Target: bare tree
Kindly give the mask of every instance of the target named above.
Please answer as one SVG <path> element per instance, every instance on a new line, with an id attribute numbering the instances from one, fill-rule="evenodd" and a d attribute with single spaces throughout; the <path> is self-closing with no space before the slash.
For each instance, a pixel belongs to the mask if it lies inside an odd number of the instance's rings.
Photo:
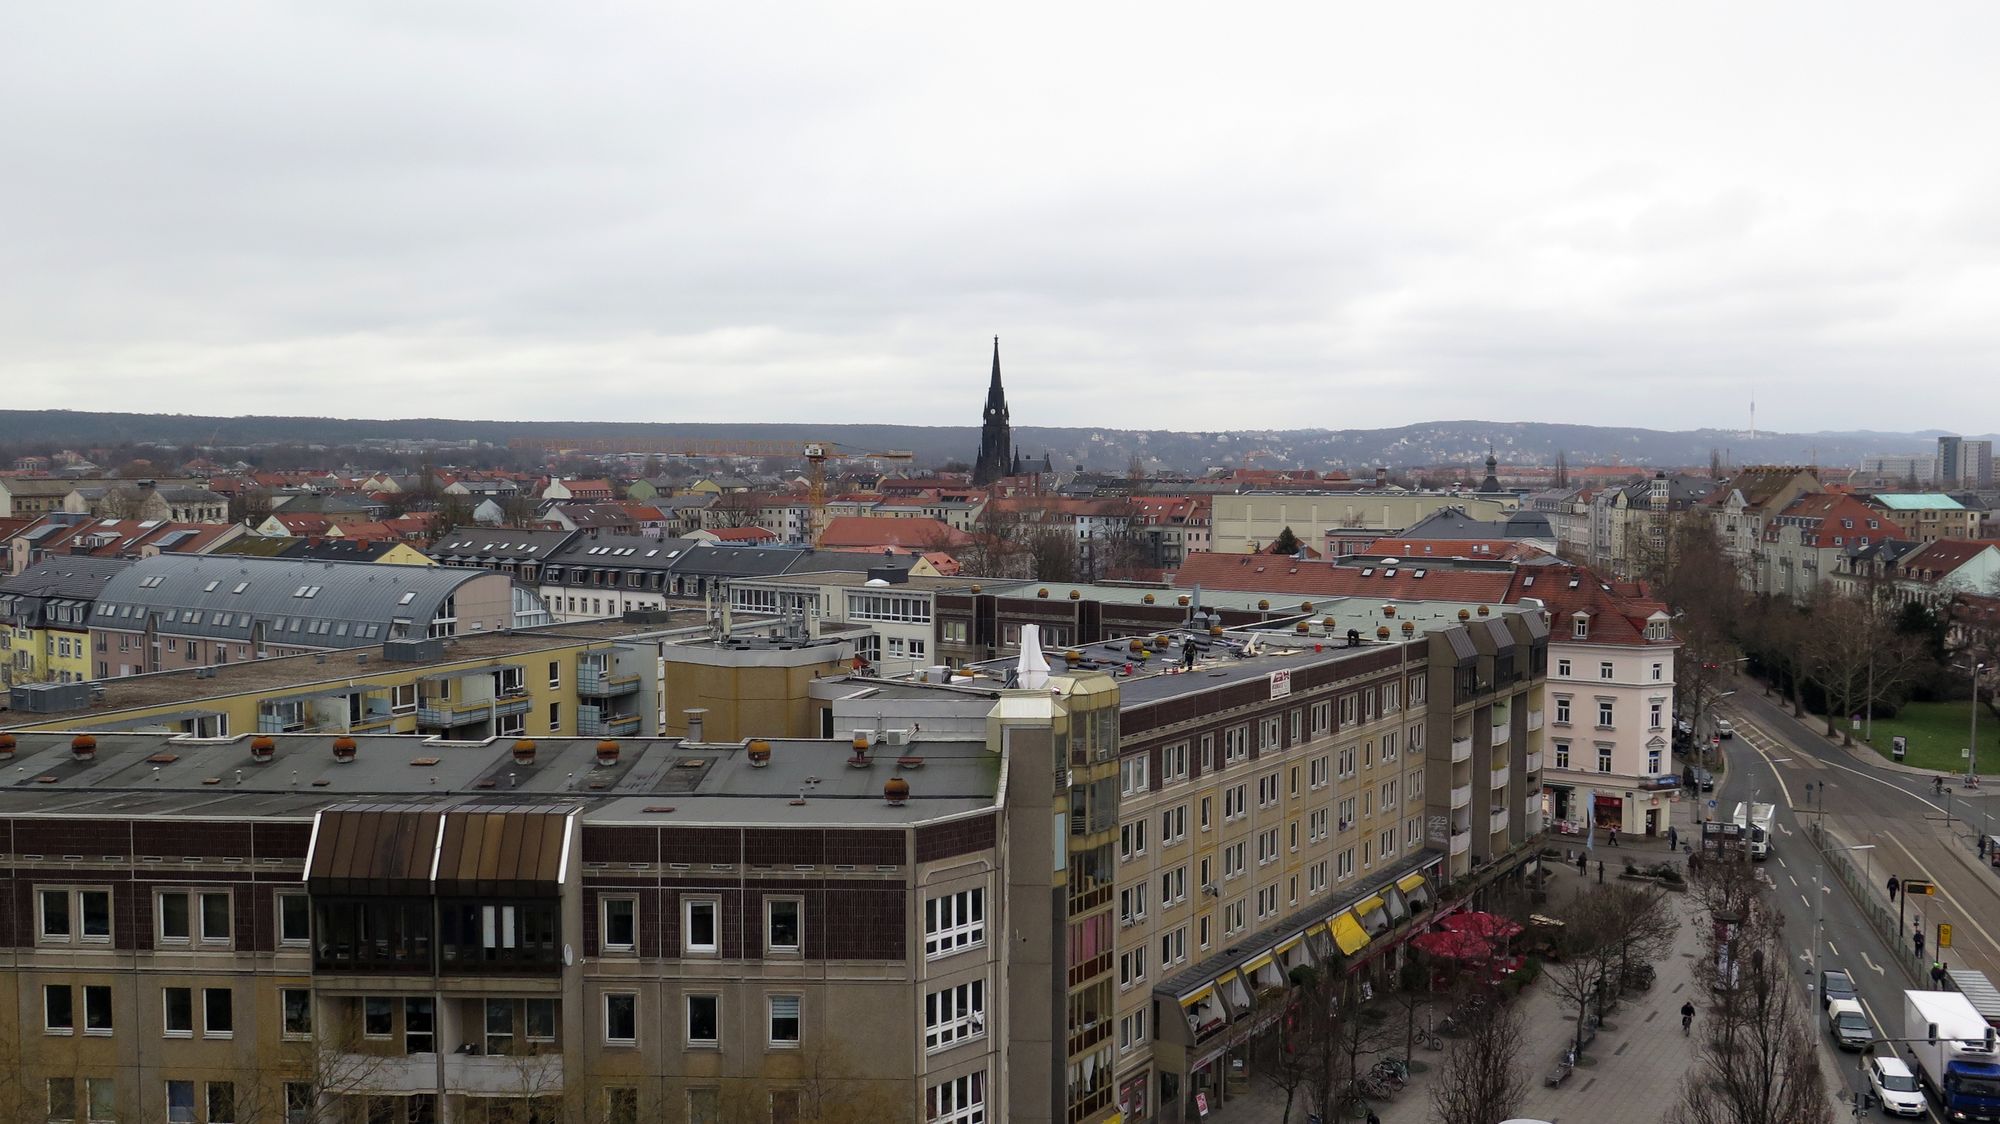
<path id="1" fill-rule="evenodd" d="M 1610 924 L 1605 897 L 1600 892 L 1581 892 L 1555 913 L 1562 922 L 1559 954 L 1544 965 L 1550 988 L 1574 1015 L 1573 1048 L 1580 1057 L 1594 1006 L 1600 1018 L 1616 950 L 1607 937 Z"/>
<path id="2" fill-rule="evenodd" d="M 1513 1007 L 1498 1003 L 1487 1003 L 1467 1010 L 1464 1035 L 1452 1044 L 1430 1092 L 1435 1120 L 1442 1124 L 1488 1124 L 1515 1116 L 1528 1086 L 1520 1062 L 1520 1047 L 1526 1023 Z"/>
<path id="3" fill-rule="evenodd" d="M 1838 725 L 1845 744 L 1852 744 L 1852 727 L 1841 718 L 1887 698 L 1929 662 L 1918 638 L 1897 631 L 1897 620 L 1879 586 L 1870 585 L 1857 597 L 1844 597 L 1823 586 L 1815 597 L 1811 613 L 1814 627 L 1806 632 L 1806 661 L 1826 695 L 1827 736 L 1833 736 Z"/>
<path id="4" fill-rule="evenodd" d="M 1704 938 L 1704 954 L 1697 958 L 1695 976 L 1714 998 L 1701 1025 L 1701 1043 L 1697 1067 L 1687 1076 L 1674 1120 L 1679 1124 L 1832 1124 L 1832 1106 L 1818 1057 L 1809 1015 L 1788 974 L 1789 958 L 1782 938 L 1783 917 L 1754 892 L 1743 912 L 1723 912 Z M 1730 888 L 1725 898 L 1739 899 L 1743 880 L 1724 871 Z"/>
<path id="5" fill-rule="evenodd" d="M 1636 968 L 1661 959 L 1667 955 L 1680 931 L 1683 922 L 1665 893 L 1654 887 L 1628 882 L 1607 884 L 1599 890 L 1603 934 L 1612 979 L 1621 983 L 1632 978 Z"/>

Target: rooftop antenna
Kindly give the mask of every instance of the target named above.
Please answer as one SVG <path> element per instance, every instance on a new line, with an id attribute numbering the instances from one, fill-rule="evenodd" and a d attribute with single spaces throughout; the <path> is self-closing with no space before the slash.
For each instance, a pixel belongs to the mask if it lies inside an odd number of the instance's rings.
<path id="1" fill-rule="evenodd" d="M 1756 438 L 1756 408 L 1753 388 L 1750 400 L 1750 417 L 1749 438 L 1754 441 Z"/>

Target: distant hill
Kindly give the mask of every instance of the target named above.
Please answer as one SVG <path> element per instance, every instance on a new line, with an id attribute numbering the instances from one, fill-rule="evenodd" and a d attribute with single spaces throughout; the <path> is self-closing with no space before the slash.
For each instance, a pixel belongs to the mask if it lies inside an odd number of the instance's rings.
<path id="1" fill-rule="evenodd" d="M 1015 440 L 1025 456 L 1038 460 L 1046 451 L 1057 467 L 1123 471 L 1136 454 L 1151 468 L 1189 469 L 1249 462 L 1255 467 L 1346 468 L 1472 463 L 1483 459 L 1490 443 L 1502 464 L 1549 464 L 1561 453 L 1572 467 L 1606 462 L 1651 466 L 1706 465 L 1715 451 L 1731 463 L 1818 463 L 1849 468 L 1866 454 L 1932 454 L 1939 430 L 1905 433 L 1867 431 L 1747 434 L 1720 430 L 1675 431 L 1530 422 L 1464 421 L 1428 422 L 1387 429 L 1218 431 L 1197 432 L 1016 426 Z M 269 416 L 223 417 L 70 411 L 0 410 L 0 442 L 96 446 L 123 443 L 151 443 L 189 448 L 288 444 L 342 446 L 429 440 L 503 445 L 516 438 L 630 439 L 635 443 L 675 439 L 828 440 L 856 449 L 910 449 L 922 465 L 972 459 L 980 437 L 975 426 L 815 425 L 784 423 L 555 423 L 416 418 L 379 420 Z"/>

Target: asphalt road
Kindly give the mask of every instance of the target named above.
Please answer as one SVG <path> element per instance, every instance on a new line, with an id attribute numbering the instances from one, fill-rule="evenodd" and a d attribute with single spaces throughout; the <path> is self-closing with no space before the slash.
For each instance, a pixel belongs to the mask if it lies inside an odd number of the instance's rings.
<path id="1" fill-rule="evenodd" d="M 1818 966 L 1845 968 L 1856 981 L 1864 1007 L 1882 1035 L 1902 1035 L 1903 989 L 1928 986 L 1928 958 L 1918 962 L 1907 938 L 1892 949 L 1866 919 L 1855 899 L 1831 872 L 1824 872 L 1805 826 L 1820 816 L 1834 841 L 1863 847 L 1852 855 L 1874 885 L 1885 884 L 1888 876 L 1929 878 L 1939 886 L 1936 896 L 1914 899 L 1907 924 L 1923 924 L 1930 955 L 1937 921 L 1953 923 L 1953 948 L 1943 953 L 1949 966 L 1977 968 L 2000 982 L 2000 878 L 1976 859 L 1976 840 L 1982 818 L 2000 813 L 1988 807 L 1990 797 L 1955 786 L 1942 797 L 1934 793 L 1931 777 L 1877 764 L 1837 746 L 1816 730 L 1791 718 L 1788 709 L 1764 697 L 1755 682 L 1744 678 L 1727 705 L 1738 736 L 1723 743 L 1727 762 L 1713 812 L 1702 806 L 1701 815 L 1729 817 L 1738 801 L 1761 800 L 1776 805 L 1776 842 L 1772 857 L 1761 865 L 1773 886 L 1802 988 L 1816 987 Z M 1817 1031 L 1851 1091 L 1865 1088 L 1858 1057 L 1835 1048 L 1821 1018 Z"/>

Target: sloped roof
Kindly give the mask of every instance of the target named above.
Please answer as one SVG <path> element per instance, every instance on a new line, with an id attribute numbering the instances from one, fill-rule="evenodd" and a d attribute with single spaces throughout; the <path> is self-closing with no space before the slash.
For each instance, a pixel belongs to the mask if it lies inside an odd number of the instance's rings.
<path id="1" fill-rule="evenodd" d="M 1296 560 L 1260 555 L 1190 552 L 1174 576 L 1173 585 L 1184 589 L 1199 584 L 1205 589 L 1268 592 L 1289 596 L 1355 596 L 1499 603 L 1506 595 L 1513 577 L 1509 568 L 1473 569 L 1454 566 L 1431 566 L 1420 560 L 1404 560 L 1398 565 L 1344 565 L 1332 561 Z"/>
<path id="2" fill-rule="evenodd" d="M 1940 493 L 1876 493 L 1871 497 L 1872 501 L 1890 510 L 1901 511 L 1944 510 L 1965 511 L 1962 504 L 1948 495 Z"/>
<path id="3" fill-rule="evenodd" d="M 1586 567 L 1558 563 L 1519 571 L 1518 581 L 1507 600 L 1516 602 L 1528 598 L 1541 601 L 1553 620 L 1553 635 L 1558 639 L 1569 637 L 1570 631 L 1565 622 L 1581 611 L 1589 620 L 1587 643 L 1644 646 L 1664 646 L 1674 642 L 1650 640 L 1645 636 L 1646 621 L 1653 615 L 1666 612 L 1665 604 L 1653 598 L 1643 582 L 1607 582 Z"/>
<path id="4" fill-rule="evenodd" d="M 129 559 L 83 555 L 62 555 L 46 559 L 28 568 L 21 574 L 0 583 L 0 595 L 94 600 L 111 579 L 135 563 Z"/>
<path id="5" fill-rule="evenodd" d="M 894 546 L 907 549 L 930 550 L 938 548 L 963 545 L 974 541 L 972 537 L 935 519 L 844 516 L 831 520 L 819 540 L 819 545 L 826 548 Z"/>

